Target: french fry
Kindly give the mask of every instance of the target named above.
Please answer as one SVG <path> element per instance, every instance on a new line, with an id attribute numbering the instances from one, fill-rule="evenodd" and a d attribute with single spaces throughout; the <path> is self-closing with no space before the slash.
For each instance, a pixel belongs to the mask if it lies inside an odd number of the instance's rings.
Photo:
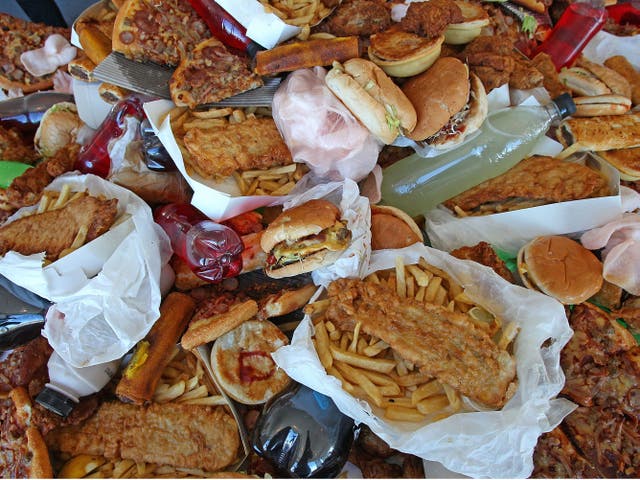
<path id="1" fill-rule="evenodd" d="M 428 382 L 421 385 L 415 390 L 411 393 L 411 401 L 414 406 L 418 404 L 422 400 L 426 398 L 431 397 L 438 394 L 442 394 L 444 391 L 442 384 L 436 380 L 432 380 Z"/>
<path id="2" fill-rule="evenodd" d="M 333 363 L 333 357 L 329 348 L 329 344 L 330 340 L 326 325 L 324 321 L 320 321 L 314 326 L 315 330 L 316 351 L 317 351 L 322 365 L 325 369 L 329 369 Z"/>
<path id="3" fill-rule="evenodd" d="M 449 401 L 446 395 L 437 395 L 426 398 L 418 402 L 416 405 L 417 410 L 423 415 L 429 415 L 435 413 L 449 405 Z"/>
<path id="4" fill-rule="evenodd" d="M 385 417 L 391 420 L 399 421 L 412 422 L 420 422 L 425 420 L 425 416 L 416 409 L 402 406 L 389 405 L 385 410 Z"/>
<path id="5" fill-rule="evenodd" d="M 206 119 L 223 118 L 233 114 L 234 110 L 232 107 L 226 107 L 222 108 L 216 108 L 205 110 L 195 110 L 190 113 L 195 117 L 202 119 Z M 187 112 L 187 107 L 175 107 L 178 108 L 182 108 Z"/>
<path id="6" fill-rule="evenodd" d="M 394 368 L 396 363 L 392 360 L 379 358 L 373 358 L 347 351 L 342 348 L 338 348 L 333 345 L 330 345 L 330 350 L 332 355 L 335 360 L 348 364 L 352 366 L 359 367 L 383 373 L 390 373 Z M 347 339 L 348 342 L 348 337 L 342 337 Z"/>
<path id="7" fill-rule="evenodd" d="M 406 298 L 407 294 L 405 274 L 404 263 L 402 257 L 398 256 L 395 260 L 396 287 L 397 294 L 402 298 Z"/>
<path id="8" fill-rule="evenodd" d="M 380 407 L 382 404 L 382 394 L 376 385 L 363 373 L 359 369 L 355 368 L 348 364 L 338 361 L 336 361 L 334 365 L 339 372 L 343 375 L 343 377 L 362 388 L 371 399 L 376 406 Z"/>

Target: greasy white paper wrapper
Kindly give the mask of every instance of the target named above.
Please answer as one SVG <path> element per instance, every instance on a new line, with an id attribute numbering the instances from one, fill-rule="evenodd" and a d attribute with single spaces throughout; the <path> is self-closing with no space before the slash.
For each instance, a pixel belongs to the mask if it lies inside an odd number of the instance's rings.
<path id="1" fill-rule="evenodd" d="M 590 60 L 601 64 L 607 59 L 613 56 L 620 55 L 625 56 L 629 62 L 633 65 L 636 70 L 640 70 L 640 35 L 630 36 L 617 36 L 601 30 L 591 40 L 583 50 L 583 55 Z"/>
<path id="2" fill-rule="evenodd" d="M 191 175 L 187 172 L 183 157 L 171 128 L 169 116 L 163 117 L 176 105 L 172 102 L 167 100 L 160 100 L 144 103 L 144 110 L 156 134 L 173 160 L 178 170 L 183 176 L 193 191 L 191 204 L 210 218 L 216 221 L 221 221 L 261 207 L 281 204 L 286 197 L 261 195 L 241 196 L 240 190 L 232 176 L 218 182 L 204 178 L 195 173 Z"/>
<path id="3" fill-rule="evenodd" d="M 253 40 L 265 48 L 270 49 L 282 42 L 291 38 L 300 33 L 301 28 L 287 24 L 274 14 L 266 12 L 262 4 L 257 0 L 216 0 L 216 2 L 246 28 L 246 35 Z"/>
<path id="4" fill-rule="evenodd" d="M 623 210 L 619 184 L 619 174 L 617 170 L 596 156 L 588 154 L 582 154 L 572 160 L 586 162 L 593 168 L 604 174 L 609 181 L 609 188 L 614 193 L 605 197 L 590 198 L 544 205 L 535 207 L 488 215 L 459 218 L 448 209 L 441 205 L 425 214 L 426 220 L 425 229 L 432 246 L 441 250 L 448 251 L 464 246 L 474 245 L 481 241 L 487 242 L 505 251 L 515 255 L 523 245 L 535 237 L 545 235 L 559 235 L 576 234 L 600 226 L 620 216 Z"/>
<path id="5" fill-rule="evenodd" d="M 315 284 L 325 286 L 333 280 L 340 278 L 350 278 L 361 277 L 365 272 L 371 252 L 370 208 L 369 201 L 366 197 L 360 196 L 358 185 L 352 180 L 347 179 L 343 182 L 334 182 L 318 185 L 298 195 L 292 196 L 283 206 L 285 210 L 302 204 L 313 199 L 325 199 L 340 207 L 341 217 L 346 223 L 352 234 L 350 245 L 334 263 L 312 271 L 312 278 Z"/>
<path id="6" fill-rule="evenodd" d="M 396 256 L 401 255 L 407 264 L 416 263 L 421 255 L 431 264 L 446 271 L 465 288 L 469 297 L 508 323 L 516 322 L 521 329 L 513 343 L 519 384 L 514 397 L 499 411 L 461 413 L 431 424 L 396 422 L 383 419 L 379 410 L 362 400 L 357 400 L 341 388 L 339 380 L 326 374 L 314 349 L 311 339 L 313 326 L 307 315 L 295 331 L 290 345 L 282 347 L 272 354 L 275 361 L 293 379 L 331 397 L 341 411 L 360 423 L 365 423 L 393 448 L 441 463 L 448 469 L 476 478 L 527 478 L 533 470 L 532 454 L 540 434 L 554 428 L 577 406 L 568 400 L 555 398 L 563 387 L 565 378 L 559 363 L 560 352 L 572 334 L 562 305 L 551 297 L 508 283 L 489 268 L 470 261 L 459 260 L 443 252 L 417 244 L 400 250 L 383 250 L 372 253 L 368 273 L 394 267 Z M 550 338 L 549 346 L 541 346 Z"/>
<path id="7" fill-rule="evenodd" d="M 128 215 L 129 219 L 65 257 L 42 268 L 44 254 L 22 255 L 9 251 L 0 261 L 0 273 L 19 285 L 55 303 L 47 313 L 43 334 L 53 348 L 65 361 L 78 368 L 103 363 L 120 358 L 144 337 L 159 316 L 161 268 L 169 261 L 171 253 L 169 239 L 153 220 L 151 210 L 145 202 L 128 190 L 93 175 L 80 175 L 72 173 L 57 177 L 46 190 L 59 190 L 68 183 L 73 191 L 88 190 L 92 195 L 118 199 L 118 215 Z M 18 218 L 26 210 L 34 210 L 35 206 L 19 210 L 8 221 Z"/>

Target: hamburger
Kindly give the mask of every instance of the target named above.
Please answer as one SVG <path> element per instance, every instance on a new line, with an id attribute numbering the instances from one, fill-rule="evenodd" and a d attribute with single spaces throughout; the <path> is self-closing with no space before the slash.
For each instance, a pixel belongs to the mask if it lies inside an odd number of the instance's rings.
<path id="1" fill-rule="evenodd" d="M 372 250 L 391 249 L 403 248 L 418 243 L 423 243 L 424 239 L 421 230 L 411 217 L 403 211 L 397 208 L 389 206 L 371 205 L 371 225 L 372 241 L 371 246 Z"/>
<path id="2" fill-rule="evenodd" d="M 577 107 L 573 117 L 588 117 L 606 115 L 619 115 L 627 113 L 631 107 L 631 99 L 622 95 L 610 94 L 576 97 L 572 99 Z"/>
<path id="3" fill-rule="evenodd" d="M 320 199 L 309 201 L 296 207 L 284 211 L 270 223 L 263 233 L 260 241 L 262 250 L 267 253 L 265 272 L 269 277 L 276 278 L 288 277 L 311 271 L 336 261 L 347 247 L 351 239 L 351 232 L 347 227 L 346 222 L 340 220 L 340 211 L 335 205 L 328 201 Z"/>
<path id="4" fill-rule="evenodd" d="M 402 135 L 413 130 L 416 124 L 417 116 L 415 108 L 403 92 L 384 71 L 373 62 L 359 58 L 354 58 L 342 63 L 334 62 L 333 67 L 328 73 L 325 78 L 326 85 L 345 105 L 358 120 L 374 134 L 384 144 L 391 144 L 398 135 Z"/>
<path id="5" fill-rule="evenodd" d="M 561 236 L 542 236 L 534 239 L 521 248 L 517 257 L 517 269 L 523 283 L 526 287 L 546 294 L 567 305 L 582 303 L 595 294 L 601 289 L 603 281 L 603 267 L 599 259 L 590 251 L 577 242 L 569 238 Z"/>
<path id="6" fill-rule="evenodd" d="M 403 85 L 402 90 L 414 106 L 417 113 L 417 124 L 408 136 L 417 141 L 423 141 L 435 148 L 442 149 L 450 148 L 462 142 L 466 136 L 478 130 L 488 113 L 488 102 L 483 84 L 475 74 L 470 75 L 468 66 L 455 57 L 441 57 L 427 70 L 421 74 L 410 79 Z"/>
<path id="7" fill-rule="evenodd" d="M 67 145 L 75 142 L 80 130 L 84 124 L 78 114 L 76 104 L 69 102 L 60 102 L 55 104 L 45 111 L 34 136 L 34 145 L 38 153 L 46 158 L 54 156 L 56 152 Z"/>

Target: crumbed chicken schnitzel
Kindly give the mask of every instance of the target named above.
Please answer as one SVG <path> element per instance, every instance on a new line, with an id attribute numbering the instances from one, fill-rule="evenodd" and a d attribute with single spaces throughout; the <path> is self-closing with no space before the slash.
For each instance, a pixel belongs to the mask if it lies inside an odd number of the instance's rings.
<path id="1" fill-rule="evenodd" d="M 0 256 L 12 250 L 24 255 L 45 252 L 49 260 L 56 260 L 63 250 L 70 247 L 82 225 L 87 227 L 86 242 L 89 242 L 108 230 L 114 222 L 117 214 L 117 199 L 102 200 L 87 194 L 83 194 L 69 202 L 61 208 L 23 217 L 0 227 Z"/>
<path id="2" fill-rule="evenodd" d="M 514 392 L 516 368 L 515 360 L 509 353 L 498 348 L 487 333 L 476 327 L 466 314 L 451 312 L 440 306 L 424 304 L 410 298 L 400 298 L 389 286 L 353 279 L 339 279 L 330 284 L 328 290 L 330 305 L 326 312 L 326 319 L 332 321 L 341 330 L 352 329 L 358 321 L 363 332 L 377 337 L 389 344 L 401 357 L 413 363 L 423 371 L 448 384 L 470 398 L 491 407 L 501 408 Z"/>
<path id="3" fill-rule="evenodd" d="M 228 466 L 236 459 L 240 443 L 238 431 L 234 418 L 221 407 L 177 403 L 153 404 L 146 407 L 118 402 L 108 402 L 101 405 L 95 414 L 81 425 L 64 427 L 49 432 L 45 439 L 50 449 L 75 455 L 84 454 L 104 456 L 109 459 L 128 459 L 185 468 L 200 468 L 206 471 L 216 471 Z"/>
<path id="4" fill-rule="evenodd" d="M 532 156 L 523 160 L 504 174 L 486 181 L 444 202 L 445 206 L 453 210 L 455 206 L 470 214 L 492 213 L 520 208 L 551 203 L 608 195 L 609 191 L 607 179 L 600 173 L 586 166 L 545 156 Z"/>
<path id="5" fill-rule="evenodd" d="M 184 144 L 191 155 L 184 159 L 197 173 L 206 178 L 211 177 L 227 177 L 237 170 L 262 169 L 293 163 L 292 157 L 272 118 L 248 118 L 243 122 L 205 128 L 190 128 L 184 136 Z"/>

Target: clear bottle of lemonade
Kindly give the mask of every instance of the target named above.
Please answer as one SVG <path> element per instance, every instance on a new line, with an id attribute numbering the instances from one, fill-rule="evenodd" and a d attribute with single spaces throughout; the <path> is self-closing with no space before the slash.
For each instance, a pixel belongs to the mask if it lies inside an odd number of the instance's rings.
<path id="1" fill-rule="evenodd" d="M 504 173 L 530 154 L 537 140 L 545 134 L 550 126 L 575 112 L 575 105 L 569 94 L 563 94 L 545 106 L 518 106 L 505 108 L 492 113 L 488 116 L 477 135 L 468 141 L 435 157 L 425 158 L 415 154 L 403 159 L 384 169 L 382 185 L 382 203 L 400 208 L 412 216 L 422 214 L 434 208 L 439 204 L 489 179 Z"/>

